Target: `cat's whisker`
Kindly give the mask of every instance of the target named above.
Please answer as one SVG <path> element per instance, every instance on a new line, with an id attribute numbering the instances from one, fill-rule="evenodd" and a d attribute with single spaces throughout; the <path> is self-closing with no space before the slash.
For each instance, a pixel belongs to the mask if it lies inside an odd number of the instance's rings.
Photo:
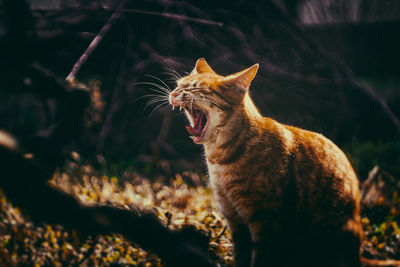
<path id="1" fill-rule="evenodd" d="M 182 78 L 180 74 L 175 70 L 169 67 L 165 69 L 172 71 L 171 72 L 177 77 L 177 81 L 178 80 Z"/>
<path id="2" fill-rule="evenodd" d="M 203 88 L 201 87 L 189 87 L 184 89 L 188 90 L 199 90 Z"/>
<path id="3" fill-rule="evenodd" d="M 151 100 L 148 102 L 147 103 L 144 109 L 145 109 L 154 104 L 165 104 L 163 103 L 167 104 L 167 103 L 166 101 L 158 100 Z"/>
<path id="4" fill-rule="evenodd" d="M 156 101 L 162 101 L 169 102 L 169 99 L 167 97 L 161 96 L 154 96 L 156 97 L 152 97 L 149 101 L 149 102 Z"/>
<path id="5" fill-rule="evenodd" d="M 149 117 L 158 109 L 163 106 L 169 105 L 169 96 L 172 90 L 164 81 L 157 77 L 152 75 L 145 75 L 156 80 L 162 84 L 160 84 L 152 82 L 139 82 L 135 84 L 138 85 L 148 85 L 152 87 L 147 87 L 147 89 L 151 91 L 157 93 L 155 94 L 151 94 L 143 95 L 137 99 L 148 98 L 152 97 L 151 98 L 146 104 L 144 108 L 145 109 L 154 104 L 159 104 L 150 112 Z M 170 75 L 176 78 L 177 76 L 172 74 Z"/>
<path id="6" fill-rule="evenodd" d="M 206 100 L 206 99 L 203 93 L 199 92 L 198 93 L 197 91 L 196 96 L 200 96 L 202 100 Z"/>
<path id="7" fill-rule="evenodd" d="M 179 79 L 176 77 L 169 77 L 171 78 L 167 78 L 166 81 L 173 82 L 175 82 Z"/>
<path id="8" fill-rule="evenodd" d="M 153 97 L 156 98 L 161 98 L 165 99 L 164 98 L 168 100 L 168 96 L 167 95 L 151 94 L 146 94 L 148 95 L 144 95 L 142 96 L 137 98 L 136 100 L 139 100 L 143 98 Z"/>
<path id="9" fill-rule="evenodd" d="M 160 103 L 158 102 L 154 102 L 150 103 L 147 103 L 145 107 L 144 106 L 144 110 L 145 110 L 150 106 L 156 103 Z M 163 101 L 162 103 L 164 103 Z"/>
<path id="10" fill-rule="evenodd" d="M 156 110 L 165 105 L 168 105 L 170 103 L 162 103 L 160 104 L 152 110 L 152 111 L 149 115 L 150 118 L 151 116 L 154 112 Z"/>
<path id="11" fill-rule="evenodd" d="M 150 85 L 155 86 L 159 88 L 161 87 L 162 88 L 166 89 L 165 87 L 159 84 L 153 82 L 149 82 L 147 81 L 145 82 L 136 82 L 135 85 Z"/>
<path id="12" fill-rule="evenodd" d="M 161 86 L 157 87 L 157 88 L 161 90 L 157 92 L 161 93 L 165 95 L 170 94 L 170 91 L 168 89 Z M 152 88 L 153 90 L 156 88 Z"/>
<path id="13" fill-rule="evenodd" d="M 153 86 L 161 90 L 162 91 L 159 91 L 154 88 L 147 88 L 147 89 L 158 92 L 164 94 L 169 94 L 171 92 L 170 89 L 168 89 L 158 84 L 150 82 L 139 82 L 135 84 L 140 85 L 148 85 Z"/>
<path id="14" fill-rule="evenodd" d="M 222 106 L 216 102 L 212 100 L 208 99 L 204 99 L 204 100 L 209 102 L 215 105 L 220 108 L 222 108 Z"/>
<path id="15" fill-rule="evenodd" d="M 190 95 L 192 96 L 191 99 L 190 109 L 192 110 L 193 108 L 193 104 L 195 96 L 196 95 Z"/>
<path id="16" fill-rule="evenodd" d="M 161 103 L 159 102 L 163 103 L 167 103 L 168 102 L 164 99 L 153 99 L 149 101 L 148 101 L 146 106 L 148 106 L 155 103 Z"/>
<path id="17" fill-rule="evenodd" d="M 149 106 L 155 103 L 168 103 L 169 105 L 169 99 L 167 95 L 157 95 L 151 94 L 153 95 L 146 95 L 141 97 L 141 98 L 148 97 L 152 97 L 146 104 L 145 109 Z"/>
<path id="18" fill-rule="evenodd" d="M 168 81 L 176 81 L 180 79 L 175 73 L 169 72 L 164 72 L 160 74 L 170 75 L 169 76 L 171 77 L 166 79 Z"/>
<path id="19" fill-rule="evenodd" d="M 161 96 L 163 96 L 168 97 L 170 93 L 168 93 L 160 91 L 150 88 L 148 88 L 149 90 L 157 93 Z"/>
<path id="20" fill-rule="evenodd" d="M 145 75 L 149 77 L 150 77 L 159 81 L 166 87 L 163 88 L 167 89 L 168 93 L 169 92 L 173 91 L 171 89 L 164 81 L 157 77 L 152 75 Z"/>
<path id="21" fill-rule="evenodd" d="M 211 103 L 220 108 L 221 108 L 221 105 L 214 101 L 206 98 L 205 97 L 202 93 L 201 96 L 197 97 L 196 99 L 205 101 Z"/>

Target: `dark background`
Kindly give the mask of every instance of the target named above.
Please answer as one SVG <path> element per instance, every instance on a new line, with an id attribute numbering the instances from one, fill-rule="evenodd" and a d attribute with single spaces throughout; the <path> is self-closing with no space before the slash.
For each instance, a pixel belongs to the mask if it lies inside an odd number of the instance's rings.
<path id="1" fill-rule="evenodd" d="M 260 68 L 251 88 L 251 94 L 263 114 L 281 122 L 320 132 L 333 140 L 348 153 L 362 180 L 374 165 L 379 164 L 395 175 L 400 175 L 400 144 L 399 139 L 400 87 L 400 2 L 379 0 L 335 1 L 300 0 L 242 1 L 156 1 L 128 1 L 118 19 L 79 72 L 77 78 L 91 87 L 93 102 L 86 115 L 86 131 L 68 148 L 79 152 L 84 159 L 107 172 L 119 174 L 129 167 L 149 175 L 160 172 L 170 176 L 175 170 L 190 169 L 205 170 L 202 158 L 202 148 L 192 143 L 185 130 L 186 118 L 166 105 L 153 111 L 157 104 L 145 108 L 148 99 L 142 97 L 153 92 L 138 82 L 153 82 L 161 85 L 160 81 L 146 75 L 153 75 L 166 82 L 173 89 L 175 84 L 168 80 L 173 69 L 181 75 L 191 71 L 198 58 L 204 57 L 217 73 L 224 75 L 239 71 L 258 62 Z M 21 46 L 10 45 L 12 36 L 7 28 L 7 12 L 0 0 L 0 66 L 2 82 L 0 93 L 0 128 L 15 134 L 21 142 L 49 130 L 54 124 L 54 111 L 58 105 L 54 99 L 21 89 L 24 85 L 16 85 L 10 77 L 22 72 L 18 67 L 28 59 L 46 66 L 63 79 L 69 74 L 73 66 L 119 5 L 117 1 L 47 1 L 31 0 L 32 21 L 22 23 L 29 34 L 26 39 L 20 41 Z"/>

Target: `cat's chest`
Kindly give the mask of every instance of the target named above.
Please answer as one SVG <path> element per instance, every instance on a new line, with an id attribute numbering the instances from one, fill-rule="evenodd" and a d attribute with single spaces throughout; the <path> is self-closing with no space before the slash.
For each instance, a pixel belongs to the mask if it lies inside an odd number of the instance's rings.
<path id="1" fill-rule="evenodd" d="M 208 169 L 210 180 L 210 182 L 211 186 L 215 193 L 228 193 L 227 190 L 226 185 L 232 177 L 232 176 L 236 176 L 236 175 L 233 169 L 228 167 L 217 164 L 210 164 L 208 161 L 207 167 L 208 165 Z"/>
<path id="2" fill-rule="evenodd" d="M 239 203 L 244 199 L 238 199 L 238 196 L 243 189 L 248 186 L 244 184 L 232 184 L 232 180 L 237 179 L 240 175 L 232 168 L 215 164 L 208 164 L 209 175 L 210 179 L 210 184 L 215 198 L 218 204 L 220 211 L 228 218 L 237 218 L 234 220 L 242 220 L 243 216 L 242 212 L 243 208 Z"/>
<path id="3" fill-rule="evenodd" d="M 271 180 L 268 176 L 269 172 L 264 172 L 262 168 L 257 168 L 257 166 L 235 165 L 228 165 L 212 164 L 207 161 L 211 187 L 219 208 L 222 213 L 230 220 L 246 222 L 256 213 L 262 210 L 266 212 L 276 212 L 282 205 L 281 198 L 283 190 L 279 184 L 283 179 L 277 179 Z"/>

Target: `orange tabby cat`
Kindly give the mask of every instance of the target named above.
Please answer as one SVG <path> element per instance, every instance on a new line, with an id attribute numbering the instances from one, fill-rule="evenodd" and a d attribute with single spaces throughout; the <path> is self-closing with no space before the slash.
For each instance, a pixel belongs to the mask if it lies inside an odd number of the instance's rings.
<path id="1" fill-rule="evenodd" d="M 178 80 L 176 89 L 170 93 L 169 100 L 173 106 L 183 107 L 190 122 L 186 127 L 194 142 L 204 146 L 211 186 L 220 209 L 227 220 L 232 235 L 234 251 L 235 266 L 360 266 L 360 243 L 362 232 L 360 221 L 360 214 L 358 179 L 344 153 L 332 142 L 320 134 L 279 123 L 270 118 L 262 117 L 249 95 L 248 89 L 258 69 L 258 64 L 235 74 L 227 76 L 220 76 L 213 71 L 202 57 L 197 62 L 195 68 L 189 75 Z M 396 265 L 395 261 L 370 261 L 373 265 L 389 264 Z"/>

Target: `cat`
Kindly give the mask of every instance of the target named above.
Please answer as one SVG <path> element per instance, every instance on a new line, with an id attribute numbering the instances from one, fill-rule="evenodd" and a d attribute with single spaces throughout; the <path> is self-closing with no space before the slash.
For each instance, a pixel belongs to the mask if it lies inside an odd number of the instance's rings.
<path id="1" fill-rule="evenodd" d="M 360 257 L 360 245 L 363 232 L 360 221 L 360 200 L 358 179 L 351 165 L 345 155 L 336 145 L 321 134 L 282 124 L 270 118 L 262 116 L 249 95 L 249 87 L 259 68 L 258 63 L 238 73 L 227 76 L 222 76 L 215 73 L 204 59 L 200 57 L 191 73 L 177 81 L 176 87 L 169 95 L 169 103 L 174 107 L 182 107 L 190 123 L 186 128 L 194 142 L 203 145 L 212 190 L 220 210 L 226 219 L 232 236 L 233 246 L 234 264 L 239 267 L 282 266 L 309 266 L 356 267 L 361 266 L 361 262 L 378 265 L 399 266 L 400 262 L 369 260 Z"/>

